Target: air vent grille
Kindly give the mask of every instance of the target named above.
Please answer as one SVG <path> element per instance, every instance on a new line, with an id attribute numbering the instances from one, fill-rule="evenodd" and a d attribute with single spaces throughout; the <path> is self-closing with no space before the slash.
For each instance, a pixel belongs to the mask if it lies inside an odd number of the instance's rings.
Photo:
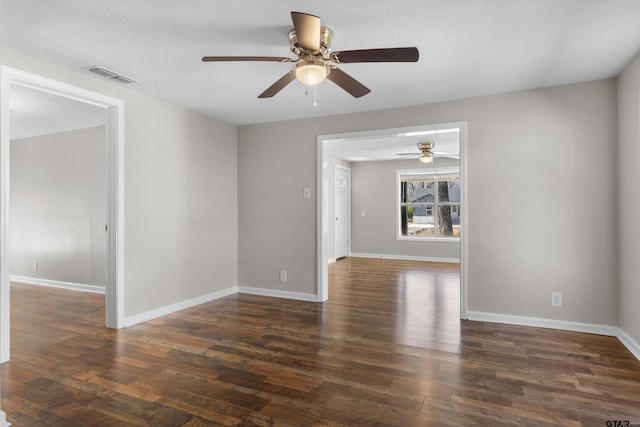
<path id="1" fill-rule="evenodd" d="M 136 83 L 140 83 L 134 79 L 105 68 L 101 66 L 93 66 L 86 69 L 91 72 L 112 80 L 127 84 Z"/>
<path id="2" fill-rule="evenodd" d="M 122 83 L 130 84 L 133 83 L 137 83 L 137 81 L 131 78 L 120 75 L 118 75 L 110 78 L 113 80 L 114 80 L 118 81 Z"/>

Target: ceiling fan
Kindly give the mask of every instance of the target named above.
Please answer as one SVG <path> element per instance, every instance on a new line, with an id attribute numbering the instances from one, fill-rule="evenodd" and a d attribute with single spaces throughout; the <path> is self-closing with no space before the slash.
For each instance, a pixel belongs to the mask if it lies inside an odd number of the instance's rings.
<path id="1" fill-rule="evenodd" d="M 417 158 L 423 163 L 431 163 L 435 157 L 445 157 L 455 159 L 459 159 L 459 155 L 451 153 L 434 151 L 435 142 L 431 141 L 417 143 L 419 152 L 417 153 L 399 153 L 396 155 L 406 158 Z"/>
<path id="2" fill-rule="evenodd" d="M 357 50 L 331 51 L 331 44 L 334 33 L 328 28 L 321 25 L 321 19 L 314 15 L 298 12 L 291 12 L 292 19 L 294 28 L 289 32 L 288 37 L 291 51 L 298 58 L 261 56 L 204 56 L 201 61 L 206 62 L 241 61 L 268 61 L 295 64 L 293 68 L 258 96 L 258 98 L 271 98 L 296 78 L 307 86 L 316 86 L 327 78 L 356 98 L 363 96 L 370 92 L 368 88 L 337 67 L 336 64 L 376 62 L 418 62 L 419 54 L 417 47 L 386 48 Z"/>

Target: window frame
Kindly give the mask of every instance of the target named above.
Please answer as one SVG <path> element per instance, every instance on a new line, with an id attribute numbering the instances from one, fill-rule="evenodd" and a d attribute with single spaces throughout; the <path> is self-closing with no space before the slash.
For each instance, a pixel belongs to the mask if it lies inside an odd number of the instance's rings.
<path id="1" fill-rule="evenodd" d="M 424 236 L 419 237 L 402 235 L 401 214 L 401 210 L 402 206 L 425 206 L 430 205 L 435 213 L 437 211 L 438 203 L 438 191 L 434 191 L 435 199 L 433 203 L 410 203 L 402 202 L 401 185 L 403 177 L 410 175 L 433 176 L 435 181 L 438 176 L 457 174 L 459 186 L 462 186 L 460 167 L 450 167 L 446 168 L 426 169 L 406 169 L 396 170 L 396 201 L 395 205 L 396 215 L 396 240 L 403 241 L 427 241 L 450 242 L 460 242 L 460 236 L 445 237 L 441 236 Z M 457 207 L 458 215 L 460 218 L 460 228 L 463 223 L 462 216 L 462 190 L 460 202 L 447 202 L 446 205 L 453 207 Z M 437 233 L 437 215 L 434 215 L 434 234 Z"/>

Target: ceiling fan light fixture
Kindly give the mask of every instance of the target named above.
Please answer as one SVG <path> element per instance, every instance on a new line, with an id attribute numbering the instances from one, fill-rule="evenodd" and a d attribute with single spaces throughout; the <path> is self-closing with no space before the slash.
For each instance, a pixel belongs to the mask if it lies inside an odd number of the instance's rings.
<path id="1" fill-rule="evenodd" d="M 315 86 L 323 82 L 326 78 L 330 71 L 328 66 L 322 61 L 315 59 L 307 59 L 296 64 L 295 71 L 296 78 L 302 83 L 307 86 Z"/>
<path id="2" fill-rule="evenodd" d="M 420 161 L 425 164 L 433 162 L 433 149 L 436 144 L 432 141 L 428 141 L 424 142 L 418 143 L 418 147 L 422 154 L 419 158 Z"/>
<path id="3" fill-rule="evenodd" d="M 433 156 L 425 153 L 419 157 L 419 159 L 421 162 L 426 164 L 434 162 L 433 161 Z"/>

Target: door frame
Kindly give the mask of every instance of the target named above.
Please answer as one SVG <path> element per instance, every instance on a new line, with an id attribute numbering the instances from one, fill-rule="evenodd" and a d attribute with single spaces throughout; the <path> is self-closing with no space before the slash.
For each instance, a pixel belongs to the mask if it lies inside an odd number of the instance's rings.
<path id="1" fill-rule="evenodd" d="M 334 168 L 334 218 L 337 213 L 336 206 L 337 208 L 337 187 L 335 184 L 338 168 L 346 172 L 348 176 L 348 186 L 347 193 L 348 191 L 347 206 L 347 229 L 346 231 L 348 244 L 347 245 L 347 252 L 346 256 L 351 256 L 351 222 L 352 218 L 351 205 L 351 168 L 344 166 L 336 164 Z M 334 258 L 338 259 L 337 248 L 338 244 L 336 228 L 334 224 Z"/>
<path id="2" fill-rule="evenodd" d="M 386 135 L 394 135 L 418 132 L 425 132 L 443 129 L 460 128 L 460 166 L 461 200 L 462 211 L 461 220 L 460 253 L 460 319 L 468 319 L 468 255 L 467 251 L 468 221 L 469 213 L 467 195 L 467 125 L 466 121 L 453 122 L 364 131 L 322 135 L 317 135 L 317 258 L 316 296 L 318 301 L 326 301 L 328 297 L 328 223 L 329 213 L 328 209 L 329 201 L 329 179 L 327 171 L 328 159 L 326 146 L 330 141 L 343 140 L 353 138 L 378 137 Z"/>
<path id="3" fill-rule="evenodd" d="M 10 359 L 10 257 L 9 228 L 10 156 L 10 97 L 11 85 L 16 84 L 104 108 L 107 116 L 106 132 L 107 176 L 107 214 L 106 218 L 107 236 L 107 277 L 105 289 L 105 326 L 117 329 L 124 326 L 124 101 L 119 99 L 10 67 L 2 65 L 0 69 L 0 364 Z"/>

